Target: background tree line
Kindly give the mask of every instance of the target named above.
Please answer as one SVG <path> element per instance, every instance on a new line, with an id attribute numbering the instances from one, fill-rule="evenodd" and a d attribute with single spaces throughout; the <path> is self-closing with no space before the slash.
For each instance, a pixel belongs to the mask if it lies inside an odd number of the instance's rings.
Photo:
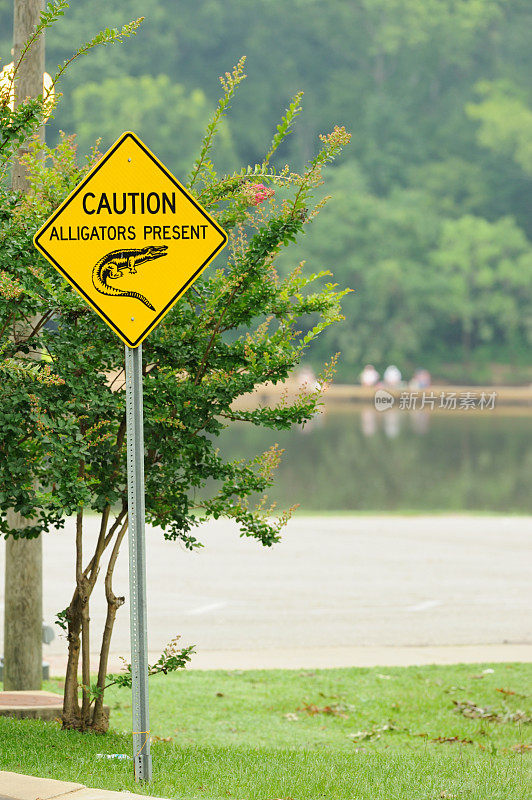
<path id="1" fill-rule="evenodd" d="M 380 368 L 393 361 L 406 373 L 420 364 L 447 378 L 483 380 L 493 377 L 504 379 L 530 378 L 532 244 L 530 208 L 532 169 L 531 25 L 532 9 L 528 0 L 356 0 L 204 0 L 179 4 L 169 0 L 113 0 L 79 0 L 47 40 L 47 62 L 53 69 L 102 18 L 111 26 L 130 16 L 146 16 L 136 41 L 116 50 L 96 53 L 89 62 L 74 65 L 63 81 L 63 101 L 48 134 L 52 145 L 60 129 L 78 133 L 77 142 L 83 152 L 100 136 L 105 149 L 124 129 L 134 129 L 181 178 L 188 171 L 218 92 L 217 78 L 245 53 L 248 76 L 220 138 L 215 157 L 221 170 L 233 170 L 240 162 L 258 162 L 267 143 L 265 136 L 296 91 L 303 90 L 304 118 L 279 151 L 276 163 L 300 165 L 318 150 L 318 134 L 339 123 L 353 132 L 352 144 L 339 165 L 332 169 L 323 194 L 335 194 L 336 202 L 321 212 L 312 241 L 299 246 L 298 257 L 332 269 L 335 280 L 356 290 L 344 300 L 345 324 L 328 329 L 313 345 L 312 356 L 318 365 L 333 350 L 342 350 L 338 377 L 353 381 L 366 360 Z M 4 52 L 10 52 L 11 0 L 0 0 L 0 28 Z"/>

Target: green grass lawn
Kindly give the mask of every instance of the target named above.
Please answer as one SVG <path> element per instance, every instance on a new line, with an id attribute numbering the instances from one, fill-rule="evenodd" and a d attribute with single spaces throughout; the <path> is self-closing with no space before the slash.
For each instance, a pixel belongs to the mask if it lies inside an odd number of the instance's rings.
<path id="1" fill-rule="evenodd" d="M 532 795 L 532 710 L 532 665 L 498 664 L 398 668 L 252 671 L 192 671 L 153 679 L 150 685 L 154 778 L 149 787 L 133 784 L 131 761 L 97 760 L 96 753 L 131 753 L 131 702 L 128 690 L 112 690 L 107 697 L 111 710 L 111 731 L 106 737 L 62 732 L 58 724 L 0 718 L 0 762 L 3 769 L 73 781 L 108 789 L 127 789 L 164 797 L 219 800 L 321 800 L 443 800 L 529 800 Z M 61 691 L 61 681 L 50 681 L 46 688 Z"/>

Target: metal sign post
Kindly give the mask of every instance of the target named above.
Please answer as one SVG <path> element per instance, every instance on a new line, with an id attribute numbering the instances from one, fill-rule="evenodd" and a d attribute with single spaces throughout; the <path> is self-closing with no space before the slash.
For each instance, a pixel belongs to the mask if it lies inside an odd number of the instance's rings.
<path id="1" fill-rule="evenodd" d="M 148 693 L 147 628 L 145 524 L 143 407 L 142 372 L 142 344 L 135 349 L 125 346 L 127 448 L 129 543 L 130 618 L 134 767 L 136 780 L 149 782 L 152 775 L 152 761 L 150 751 L 149 706 Z"/>

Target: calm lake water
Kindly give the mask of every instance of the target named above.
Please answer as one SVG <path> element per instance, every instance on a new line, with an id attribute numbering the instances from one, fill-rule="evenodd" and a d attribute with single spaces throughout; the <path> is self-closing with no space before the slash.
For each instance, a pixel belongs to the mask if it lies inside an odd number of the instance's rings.
<path id="1" fill-rule="evenodd" d="M 322 414 L 308 426 L 287 432 L 263 430 L 239 423 L 227 430 L 219 441 L 223 455 L 234 458 L 251 457 L 277 442 L 285 451 L 275 484 L 268 494 L 282 509 L 298 502 L 302 511 L 444 511 L 453 512 L 468 511 L 532 513 L 532 416 L 505 416 L 479 411 L 464 414 L 396 411 L 377 412 L 370 408 L 360 411 Z"/>

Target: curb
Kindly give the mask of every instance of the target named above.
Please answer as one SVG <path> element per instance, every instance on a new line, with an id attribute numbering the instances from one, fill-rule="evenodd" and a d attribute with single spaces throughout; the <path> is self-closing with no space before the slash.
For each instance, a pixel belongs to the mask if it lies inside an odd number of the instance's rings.
<path id="1" fill-rule="evenodd" d="M 112 791 L 92 788 L 88 788 L 82 784 L 30 776 L 0 770 L 0 800 L 120 800 L 146 800 L 146 796 L 124 791 Z M 166 800 L 163 798 L 151 798 L 151 800 Z"/>
<path id="2" fill-rule="evenodd" d="M 40 690 L 18 691 L 0 691 L 0 716 L 7 716 L 15 718 L 29 718 L 40 719 L 48 721 L 61 717 L 62 712 L 63 696 L 55 693 Z"/>
<path id="3" fill-rule="evenodd" d="M 49 721 L 61 718 L 63 707 L 63 695 L 42 690 L 0 691 L 0 716 L 8 716 L 14 718 L 31 718 Z M 104 713 L 109 717 L 110 711 L 109 706 L 103 705 Z"/>

